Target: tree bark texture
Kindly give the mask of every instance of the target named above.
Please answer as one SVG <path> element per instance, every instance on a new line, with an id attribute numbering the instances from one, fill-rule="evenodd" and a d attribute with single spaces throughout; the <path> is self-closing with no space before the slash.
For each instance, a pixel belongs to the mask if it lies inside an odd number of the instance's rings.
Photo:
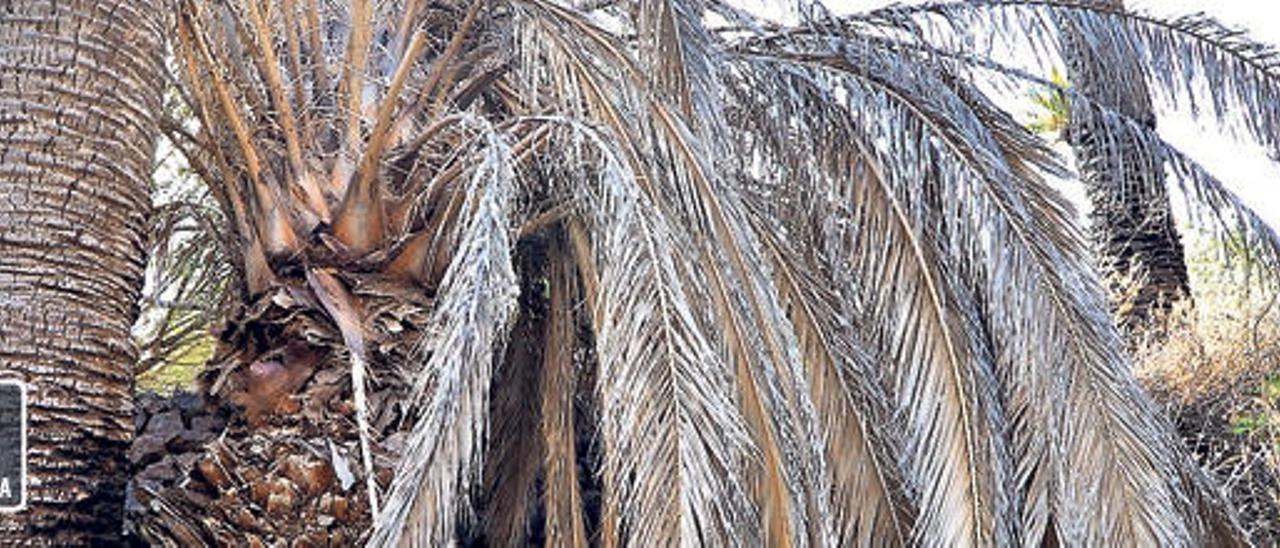
<path id="1" fill-rule="evenodd" d="M 1099 51 L 1111 51 L 1103 36 L 1065 22 L 1060 23 L 1069 78 L 1077 92 L 1096 101 L 1095 106 L 1073 101 L 1068 136 L 1091 205 L 1090 232 L 1099 269 L 1109 288 L 1120 329 L 1131 334 L 1154 321 L 1175 302 L 1190 294 L 1184 250 L 1176 228 L 1166 184 L 1163 158 L 1159 150 L 1142 132 L 1115 117 L 1115 113 L 1127 117 L 1153 133 L 1156 128 L 1156 120 L 1144 75 L 1135 51 L 1120 55 L 1099 55 Z M 1124 4 L 1118 0 L 1099 0 L 1097 4 L 1119 8 Z M 1112 116 L 1105 115 L 1101 107 L 1111 110 Z"/>
<path id="2" fill-rule="evenodd" d="M 0 0 L 0 373 L 27 382 L 29 393 L 28 508 L 21 513 L 0 515 L 0 545 L 45 542 L 58 545 L 112 543 L 120 538 L 126 477 L 124 454 L 132 434 L 132 365 L 135 355 L 130 338 L 145 266 L 144 238 L 149 206 L 149 179 L 163 91 L 164 6 L 161 0 Z"/>

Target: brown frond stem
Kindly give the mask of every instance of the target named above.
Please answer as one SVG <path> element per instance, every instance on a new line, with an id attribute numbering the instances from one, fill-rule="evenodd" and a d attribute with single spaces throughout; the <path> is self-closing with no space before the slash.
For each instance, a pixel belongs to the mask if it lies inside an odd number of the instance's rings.
<path id="1" fill-rule="evenodd" d="M 321 33 L 321 25 L 320 12 L 318 4 L 319 0 L 306 0 L 307 4 L 301 24 L 301 33 L 308 38 L 309 46 L 309 58 L 314 80 L 312 91 L 316 103 L 327 103 L 326 96 L 333 93 L 333 87 L 325 58 Z"/>
<path id="2" fill-rule="evenodd" d="M 449 68 L 461 49 L 464 39 L 473 26 L 481 6 L 486 0 L 472 0 L 470 7 L 455 31 L 445 49 L 432 64 L 428 73 L 428 78 L 419 91 L 419 95 L 412 105 L 401 114 L 394 123 L 395 133 L 400 134 L 409 121 L 424 109 L 429 96 L 433 89 L 445 82 L 444 75 L 453 73 Z"/>
<path id="3" fill-rule="evenodd" d="M 299 35 L 300 28 L 297 16 L 297 0 L 282 0 L 282 18 L 285 28 L 286 47 L 289 60 L 289 69 L 294 79 L 300 80 L 304 73 Z M 294 93 L 294 103 L 298 110 L 296 118 L 301 142 L 306 146 L 314 145 L 308 113 L 308 99 L 305 87 L 300 81 L 291 86 Z"/>
<path id="4" fill-rule="evenodd" d="M 294 113 L 281 79 L 281 69 L 272 40 L 271 32 L 256 0 L 244 0 L 251 24 L 255 32 L 259 55 L 254 56 L 263 79 L 266 83 L 285 139 L 289 164 L 294 177 L 294 183 L 306 198 L 302 204 L 311 215 L 318 218 L 320 222 L 327 222 L 330 217 L 329 208 L 320 189 L 306 167 Z M 309 232 L 309 226 L 303 226 L 304 230 Z"/>
<path id="5" fill-rule="evenodd" d="M 371 25 L 373 6 L 372 0 L 350 0 L 351 12 L 351 24 L 347 48 L 343 62 L 344 73 L 339 90 L 339 102 L 345 109 L 344 139 L 343 146 L 347 154 L 354 154 L 359 146 L 363 113 L 363 88 L 369 48 L 372 36 L 372 29 Z M 335 189 L 337 195 L 345 195 L 346 179 L 335 180 L 339 185 Z"/>
<path id="6" fill-rule="evenodd" d="M 339 208 L 333 228 L 333 234 L 357 255 L 363 255 L 379 247 L 384 238 L 387 224 L 383 193 L 378 181 L 380 161 L 388 139 L 391 121 L 399 95 L 412 68 L 413 63 L 425 44 L 425 33 L 419 30 L 414 35 L 394 74 L 393 80 L 379 108 L 374 128 L 367 142 L 355 175 L 355 183 L 351 185 Z"/>
<path id="7" fill-rule="evenodd" d="M 218 70 L 219 65 L 215 60 L 193 19 L 187 17 L 182 20 L 192 38 L 195 46 L 209 70 L 211 84 L 224 115 L 232 129 L 240 148 L 254 192 L 260 218 L 265 220 L 259 227 L 259 233 L 267 256 L 282 256 L 291 255 L 299 249 L 299 242 L 292 224 L 292 217 L 287 210 L 287 201 L 283 200 L 278 187 L 267 184 L 262 178 L 260 158 L 253 145 L 247 128 L 225 83 Z"/>

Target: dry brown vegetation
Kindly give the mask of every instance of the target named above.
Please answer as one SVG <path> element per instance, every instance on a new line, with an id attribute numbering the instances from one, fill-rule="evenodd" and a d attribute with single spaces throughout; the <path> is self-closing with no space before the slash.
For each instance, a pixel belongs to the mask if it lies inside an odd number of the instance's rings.
<path id="1" fill-rule="evenodd" d="M 1151 342 L 1138 351 L 1138 376 L 1172 420 L 1187 447 L 1240 511 L 1241 522 L 1257 545 L 1270 546 L 1280 542 L 1280 366 L 1280 301 L 1275 293 L 1259 289 L 1258 279 L 1249 280 L 1242 268 L 1224 268 L 1204 249 L 1191 262 L 1196 303 L 1176 307 L 1165 342 Z"/>

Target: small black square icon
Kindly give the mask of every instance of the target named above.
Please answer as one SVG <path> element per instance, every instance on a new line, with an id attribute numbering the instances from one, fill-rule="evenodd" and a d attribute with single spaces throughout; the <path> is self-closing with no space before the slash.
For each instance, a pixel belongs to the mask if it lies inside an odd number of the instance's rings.
<path id="1" fill-rule="evenodd" d="M 26 411 L 25 387 L 20 381 L 0 379 L 0 511 L 15 511 L 24 509 L 26 501 L 26 424 L 27 420 Z"/>

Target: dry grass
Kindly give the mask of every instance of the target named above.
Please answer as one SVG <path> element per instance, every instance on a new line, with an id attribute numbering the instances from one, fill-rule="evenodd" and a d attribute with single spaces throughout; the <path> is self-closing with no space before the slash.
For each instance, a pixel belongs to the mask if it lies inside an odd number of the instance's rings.
<path id="1" fill-rule="evenodd" d="M 1190 259 L 1196 303 L 1180 305 L 1172 313 L 1165 341 L 1148 344 L 1137 353 L 1138 375 L 1173 421 L 1186 444 L 1206 471 L 1214 476 L 1230 500 L 1240 509 L 1242 523 L 1258 545 L 1272 546 L 1280 543 L 1280 350 L 1280 305 L 1275 294 L 1259 290 L 1258 280 L 1248 280 L 1241 268 L 1224 268 L 1208 249 L 1199 249 Z"/>

